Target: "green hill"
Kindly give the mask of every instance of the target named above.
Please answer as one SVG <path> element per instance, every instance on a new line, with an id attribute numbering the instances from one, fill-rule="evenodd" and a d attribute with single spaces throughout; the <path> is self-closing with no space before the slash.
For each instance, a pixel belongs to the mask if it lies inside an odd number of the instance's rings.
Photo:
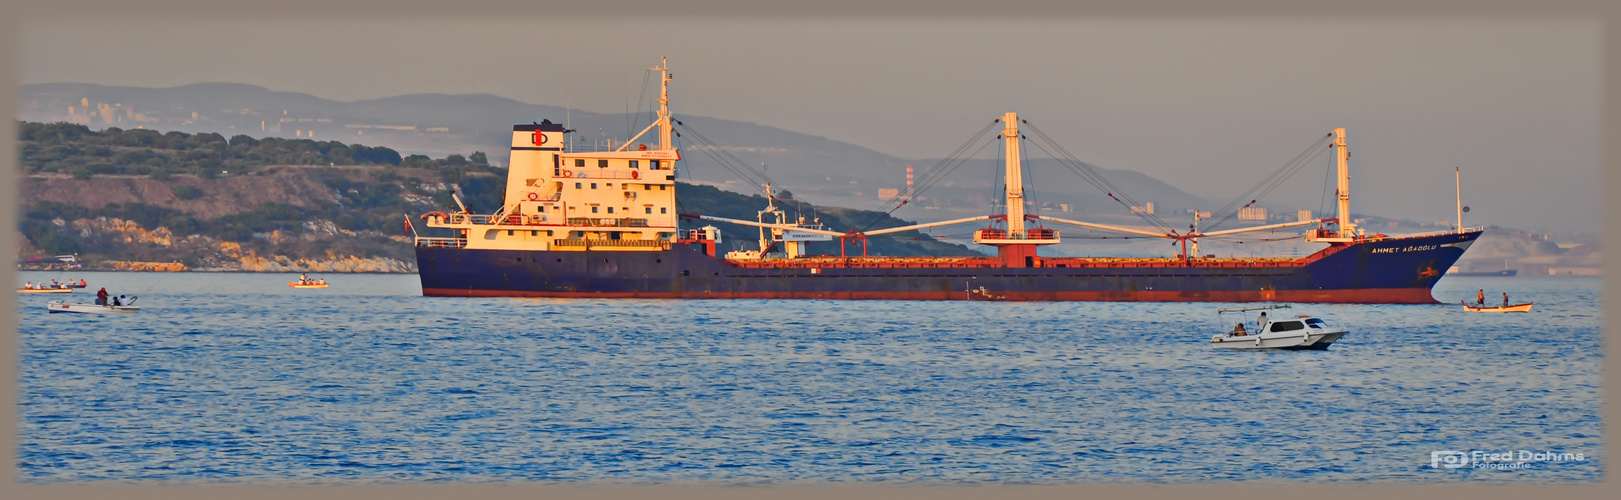
<path id="1" fill-rule="evenodd" d="M 436 159 L 420 155 L 401 156 L 391 149 L 328 141 L 247 137 L 115 129 L 95 131 L 81 125 L 21 123 L 22 179 L 21 257 L 78 253 L 86 261 L 179 261 L 191 268 L 275 271 L 413 271 L 412 245 L 404 235 L 403 218 L 452 206 L 450 190 L 458 187 L 463 200 L 474 212 L 488 212 L 501 205 L 506 171 L 488 164 L 482 151 Z M 746 196 L 706 186 L 678 183 L 679 211 L 749 220 L 767 203 L 761 195 Z M 967 247 L 939 242 L 914 231 L 873 238 L 868 251 L 878 255 L 973 255 Z M 821 206 L 814 213 L 835 230 L 857 227 L 881 228 L 912 224 L 881 213 Z M 728 246 L 754 241 L 755 228 L 721 224 Z M 783 192 L 778 203 L 791 213 L 804 203 Z M 838 254 L 837 242 L 813 245 L 812 252 Z"/>

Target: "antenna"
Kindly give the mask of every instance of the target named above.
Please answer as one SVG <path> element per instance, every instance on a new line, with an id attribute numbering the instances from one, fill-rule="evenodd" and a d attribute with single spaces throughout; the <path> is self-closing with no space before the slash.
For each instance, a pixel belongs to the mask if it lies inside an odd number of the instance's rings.
<path id="1" fill-rule="evenodd" d="M 1455 167 L 1455 187 L 1457 199 L 1457 230 L 1460 235 L 1463 231 L 1462 215 L 1464 210 L 1461 201 L 1461 171 L 1459 167 Z"/>

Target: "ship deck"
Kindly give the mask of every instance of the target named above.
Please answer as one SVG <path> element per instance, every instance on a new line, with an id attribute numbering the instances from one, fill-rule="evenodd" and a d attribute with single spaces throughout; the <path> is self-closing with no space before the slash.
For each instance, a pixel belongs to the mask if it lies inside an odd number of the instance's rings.
<path id="1" fill-rule="evenodd" d="M 729 259 L 724 262 L 744 268 L 1000 268 L 1006 265 L 996 257 L 846 257 L 813 257 L 762 259 Z M 1137 268 L 1182 267 L 1239 268 L 1266 267 L 1301 267 L 1319 258 L 1320 253 L 1300 258 L 1195 258 L 1187 260 L 1167 257 L 1045 257 L 1035 259 L 1035 267 L 1058 268 Z"/>

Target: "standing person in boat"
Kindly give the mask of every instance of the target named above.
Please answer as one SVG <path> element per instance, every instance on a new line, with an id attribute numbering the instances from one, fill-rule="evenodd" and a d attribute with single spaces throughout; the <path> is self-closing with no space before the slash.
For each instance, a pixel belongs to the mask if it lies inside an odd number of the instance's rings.
<path id="1" fill-rule="evenodd" d="M 1505 293 L 1503 293 L 1503 307 L 1508 307 L 1509 305 L 1509 300 L 1508 296 L 1505 291 Z"/>
<path id="2" fill-rule="evenodd" d="M 1477 292 L 1477 307 L 1484 307 L 1484 297 L 1483 288 Z"/>
<path id="3" fill-rule="evenodd" d="M 1257 320 L 1257 332 L 1264 332 L 1268 318 L 1266 312 L 1262 311 L 1259 316 Z"/>
<path id="4" fill-rule="evenodd" d="M 96 302 L 97 305 L 108 305 L 108 297 L 109 295 L 104 286 L 97 292 L 96 297 L 97 297 Z"/>

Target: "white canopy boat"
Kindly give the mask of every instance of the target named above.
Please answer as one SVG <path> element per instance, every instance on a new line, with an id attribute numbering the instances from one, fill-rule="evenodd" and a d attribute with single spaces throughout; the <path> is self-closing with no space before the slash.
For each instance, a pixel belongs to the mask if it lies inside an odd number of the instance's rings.
<path id="1" fill-rule="evenodd" d="M 140 311 L 140 307 L 132 305 L 138 297 L 130 296 L 127 303 L 120 305 L 107 305 L 79 303 L 68 303 L 60 301 L 52 301 L 47 304 L 48 313 L 80 313 L 103 314 L 132 314 Z"/>
<path id="2" fill-rule="evenodd" d="M 1330 328 L 1323 320 L 1305 315 L 1285 318 L 1268 318 L 1253 331 L 1247 331 L 1240 322 L 1232 331 L 1212 337 L 1211 343 L 1214 347 L 1238 349 L 1323 350 L 1349 331 L 1342 328 Z M 1218 314 L 1229 312 L 1243 313 L 1248 311 L 1290 308 L 1287 304 L 1226 309 L 1219 309 Z"/>

